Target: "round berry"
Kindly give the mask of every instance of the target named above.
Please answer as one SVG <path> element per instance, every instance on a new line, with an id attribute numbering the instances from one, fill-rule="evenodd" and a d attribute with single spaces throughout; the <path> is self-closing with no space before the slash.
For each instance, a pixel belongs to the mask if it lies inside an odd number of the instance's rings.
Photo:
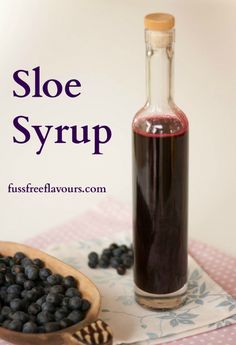
<path id="1" fill-rule="evenodd" d="M 56 321 L 60 321 L 64 319 L 65 319 L 68 314 L 67 312 L 62 309 L 58 309 L 55 313 L 54 316 Z"/>
<path id="2" fill-rule="evenodd" d="M 60 285 L 55 285 L 51 287 L 50 288 L 50 293 L 59 294 L 64 294 L 65 290 L 64 286 Z"/>
<path id="3" fill-rule="evenodd" d="M 73 322 L 74 324 L 79 322 L 83 320 L 84 319 L 84 315 L 81 311 L 75 310 L 73 310 L 68 316 L 67 318 Z"/>
<path id="4" fill-rule="evenodd" d="M 5 317 L 6 319 L 8 316 L 11 312 L 11 308 L 7 306 L 3 306 L 1 310 L 1 315 Z"/>
<path id="5" fill-rule="evenodd" d="M 101 257 L 99 260 L 99 266 L 102 268 L 108 268 L 110 263 L 109 264 L 109 259 L 105 257 Z"/>
<path id="6" fill-rule="evenodd" d="M 49 322 L 53 322 L 54 321 L 54 317 L 53 314 L 49 313 L 51 312 L 45 311 L 40 312 L 37 316 L 37 322 L 40 324 L 44 324 Z"/>
<path id="7" fill-rule="evenodd" d="M 34 286 L 35 288 L 35 282 L 30 280 L 26 280 L 24 283 L 24 289 L 27 290 L 31 290 Z"/>
<path id="8" fill-rule="evenodd" d="M 36 305 L 37 304 L 41 306 L 44 305 L 42 304 L 46 302 L 46 295 L 45 295 L 41 297 L 36 301 Z"/>
<path id="9" fill-rule="evenodd" d="M 12 321 L 8 319 L 4 321 L 2 325 L 4 328 L 8 328 L 8 326 Z"/>
<path id="10" fill-rule="evenodd" d="M 85 312 L 89 310 L 91 305 L 91 303 L 86 299 L 82 299 L 82 304 L 80 309 Z"/>
<path id="11" fill-rule="evenodd" d="M 23 308 L 23 304 L 21 299 L 17 298 L 15 299 L 13 299 L 10 303 L 10 307 L 13 312 L 15 312 L 21 310 Z"/>
<path id="12" fill-rule="evenodd" d="M 32 290 L 28 290 L 27 292 L 26 290 L 25 299 L 29 301 L 34 302 L 37 300 L 38 296 L 36 292 Z"/>
<path id="13" fill-rule="evenodd" d="M 76 288 L 77 286 L 77 282 L 74 277 L 70 276 L 68 276 L 63 279 L 63 284 L 66 288 L 70 288 L 72 287 Z"/>
<path id="14" fill-rule="evenodd" d="M 64 297 L 62 301 L 62 307 L 68 307 L 69 305 L 70 298 L 68 297 Z"/>
<path id="15" fill-rule="evenodd" d="M 7 327 L 9 330 L 16 331 L 20 332 L 22 329 L 22 322 L 19 320 L 13 320 L 12 322 L 11 320 Z"/>
<path id="16" fill-rule="evenodd" d="M 44 288 L 41 286 L 37 286 L 33 287 L 31 291 L 37 295 L 37 298 L 42 297 L 40 296 L 44 295 Z"/>
<path id="17" fill-rule="evenodd" d="M 24 267 L 20 265 L 13 265 L 11 269 L 12 274 L 24 273 Z"/>
<path id="18" fill-rule="evenodd" d="M 47 280 L 47 279 L 52 273 L 50 269 L 46 268 L 42 268 L 41 270 L 40 268 L 39 275 L 40 279 L 43 280 Z"/>
<path id="19" fill-rule="evenodd" d="M 44 263 L 41 259 L 37 258 L 33 260 L 33 264 L 35 265 L 39 268 L 43 268 L 44 267 Z"/>
<path id="20" fill-rule="evenodd" d="M 16 311 L 12 316 L 11 318 L 14 320 L 21 321 L 23 323 L 27 322 L 28 320 L 29 322 L 29 318 L 28 314 L 24 313 L 26 312 L 20 311 Z"/>
<path id="21" fill-rule="evenodd" d="M 133 260 L 129 255 L 128 257 L 127 255 L 122 258 L 123 265 L 127 268 L 131 268 L 133 264 Z"/>
<path id="22" fill-rule="evenodd" d="M 28 266 L 34 265 L 33 264 L 32 260 L 26 257 L 21 260 L 21 265 L 25 268 Z"/>
<path id="23" fill-rule="evenodd" d="M 47 281 L 49 284 L 53 286 L 54 285 L 60 285 L 62 281 L 62 279 L 63 279 L 61 275 L 57 274 L 53 274 L 49 276 L 48 275 Z"/>
<path id="24" fill-rule="evenodd" d="M 67 288 L 65 295 L 67 297 L 71 297 L 69 298 L 76 296 L 81 297 L 81 294 L 78 289 L 74 288 L 69 288 L 68 290 Z"/>
<path id="25" fill-rule="evenodd" d="M 15 276 L 11 273 L 7 272 L 9 273 L 5 273 L 5 282 L 8 286 L 14 284 L 15 284 L 16 280 L 15 281 Z"/>
<path id="26" fill-rule="evenodd" d="M 26 257 L 24 253 L 20 252 L 17 252 L 14 256 L 13 258 L 16 264 L 20 264 L 22 260 Z"/>
<path id="27" fill-rule="evenodd" d="M 49 322 L 44 325 L 45 331 L 47 333 L 55 332 L 59 330 L 60 330 L 60 324 L 57 322 Z"/>
<path id="28" fill-rule="evenodd" d="M 14 285 L 10 285 L 7 290 L 8 294 L 12 294 L 19 295 L 21 294 L 22 288 L 21 286 L 17 284 L 12 284 Z"/>
<path id="29" fill-rule="evenodd" d="M 88 259 L 94 261 L 98 261 L 99 256 L 98 255 L 96 252 L 90 252 L 88 256 Z"/>
<path id="30" fill-rule="evenodd" d="M 52 303 L 46 302 L 42 304 L 42 310 L 45 311 L 52 313 L 54 313 L 56 310 L 56 306 Z"/>
<path id="31" fill-rule="evenodd" d="M 102 255 L 104 255 L 109 258 L 112 256 L 112 250 L 110 248 L 106 248 L 102 251 Z"/>
<path id="32" fill-rule="evenodd" d="M 33 315 L 37 315 L 41 310 L 41 306 L 39 304 L 35 303 L 34 303 L 30 305 L 28 309 L 28 313 Z"/>
<path id="33" fill-rule="evenodd" d="M 51 303 L 55 305 L 59 305 L 61 303 L 63 299 L 63 295 L 60 294 L 50 293 L 47 296 L 46 301 L 49 303 Z"/>
<path id="34" fill-rule="evenodd" d="M 7 267 L 5 263 L 0 263 L 0 272 L 2 273 L 6 273 L 7 271 Z"/>
<path id="35" fill-rule="evenodd" d="M 31 321 L 27 321 L 29 322 L 26 322 L 23 326 L 22 332 L 25 333 L 36 333 L 38 332 L 38 328 L 35 322 Z"/>
<path id="36" fill-rule="evenodd" d="M 113 251 L 113 250 L 118 248 L 118 245 L 116 243 L 112 243 L 109 247 L 112 251 Z"/>
<path id="37" fill-rule="evenodd" d="M 126 269 L 124 265 L 119 265 L 116 270 L 118 271 L 116 272 L 120 275 L 124 275 L 126 273 Z"/>
<path id="38" fill-rule="evenodd" d="M 71 298 L 69 302 L 69 307 L 71 310 L 75 310 L 80 308 L 82 304 L 82 299 L 80 297 L 76 296 L 75 296 Z"/>
<path id="39" fill-rule="evenodd" d="M 112 257 L 110 261 L 110 264 L 112 268 L 117 268 L 122 262 L 121 258 L 117 257 Z"/>
<path id="40" fill-rule="evenodd" d="M 89 267 L 93 269 L 95 269 L 98 265 L 98 263 L 96 262 L 89 261 L 88 264 Z"/>
<path id="41" fill-rule="evenodd" d="M 27 280 L 25 274 L 23 273 L 17 273 L 15 277 L 15 280 L 16 284 L 24 286 L 24 284 Z"/>
<path id="42" fill-rule="evenodd" d="M 120 257 L 123 253 L 123 249 L 120 247 L 119 247 L 113 250 L 113 256 L 118 257 Z"/>
<path id="43" fill-rule="evenodd" d="M 60 321 L 60 326 L 62 329 L 65 328 L 69 327 L 73 325 L 73 321 L 67 318 L 64 319 Z"/>
<path id="44" fill-rule="evenodd" d="M 28 279 L 34 281 L 38 279 L 39 275 L 39 268 L 36 266 L 29 265 L 25 267 L 25 273 Z"/>

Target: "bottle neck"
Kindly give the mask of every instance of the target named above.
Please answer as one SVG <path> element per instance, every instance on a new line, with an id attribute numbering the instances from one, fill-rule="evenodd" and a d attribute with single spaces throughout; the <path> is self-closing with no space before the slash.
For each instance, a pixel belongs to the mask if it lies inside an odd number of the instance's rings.
<path id="1" fill-rule="evenodd" d="M 165 113 L 169 111 L 171 102 L 173 102 L 173 52 L 174 30 L 161 32 L 157 31 L 148 31 L 148 29 L 145 33 L 146 43 L 146 67 L 147 89 L 147 101 L 146 105 L 152 112 Z"/>

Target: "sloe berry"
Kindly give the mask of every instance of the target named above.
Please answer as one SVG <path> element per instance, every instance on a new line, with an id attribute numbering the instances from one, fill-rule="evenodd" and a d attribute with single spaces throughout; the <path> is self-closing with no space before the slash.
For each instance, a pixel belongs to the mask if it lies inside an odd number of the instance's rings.
<path id="1" fill-rule="evenodd" d="M 58 274 L 53 274 L 49 276 L 48 275 L 47 282 L 51 285 L 60 285 L 60 284 L 62 281 L 62 276 Z"/>
<path id="2" fill-rule="evenodd" d="M 12 320 L 14 321 L 10 321 L 7 327 L 9 330 L 16 331 L 20 332 L 22 329 L 22 322 L 19 320 Z"/>
<path id="3" fill-rule="evenodd" d="M 69 298 L 76 296 L 82 297 L 81 296 L 81 294 L 78 289 L 74 288 L 69 288 L 68 290 L 67 288 L 65 295 L 67 297 L 71 297 Z"/>
<path id="4" fill-rule="evenodd" d="M 119 265 L 116 270 L 118 271 L 116 272 L 120 275 L 124 275 L 126 273 L 126 269 L 124 265 Z"/>
<path id="5" fill-rule="evenodd" d="M 24 289 L 27 290 L 31 290 L 34 286 L 35 288 L 35 282 L 31 280 L 26 280 L 24 283 Z"/>
<path id="6" fill-rule="evenodd" d="M 67 318 L 73 322 L 74 324 L 79 322 L 83 320 L 84 319 L 84 315 L 81 311 L 75 310 L 73 310 L 68 316 Z"/>
<path id="7" fill-rule="evenodd" d="M 52 273 L 50 269 L 46 268 L 42 268 L 41 270 L 40 268 L 39 275 L 40 279 L 43 280 L 47 280 L 47 279 Z"/>
<path id="8" fill-rule="evenodd" d="M 39 268 L 43 268 L 44 267 L 44 263 L 41 259 L 37 258 L 33 260 L 33 264 L 35 265 Z"/>
<path id="9" fill-rule="evenodd" d="M 60 330 L 60 324 L 57 322 L 49 322 L 44 325 L 45 331 L 47 333 L 55 332 L 56 331 Z"/>
<path id="10" fill-rule="evenodd" d="M 16 264 L 20 264 L 23 259 L 25 258 L 25 254 L 21 252 L 17 252 L 14 256 L 13 258 Z"/>
<path id="11" fill-rule="evenodd" d="M 21 299 L 17 298 L 15 299 L 13 299 L 10 303 L 10 307 L 13 312 L 15 312 L 21 310 L 23 306 L 22 301 Z"/>
<path id="12" fill-rule="evenodd" d="M 33 315 L 37 315 L 41 310 L 42 309 L 40 305 L 36 303 L 34 303 L 30 305 L 28 309 L 28 313 Z"/>
<path id="13" fill-rule="evenodd" d="M 82 303 L 82 299 L 80 297 L 76 296 L 75 296 L 71 298 L 69 302 L 69 308 L 73 310 L 79 309 L 81 307 Z"/>
<path id="14" fill-rule="evenodd" d="M 38 328 L 35 322 L 31 321 L 27 321 L 29 322 L 26 322 L 23 326 L 22 332 L 25 333 L 36 333 L 38 332 Z"/>
<path id="15" fill-rule="evenodd" d="M 70 288 L 72 287 L 76 288 L 77 286 L 77 282 L 74 277 L 70 276 L 68 276 L 63 279 L 63 284 L 66 288 Z"/>

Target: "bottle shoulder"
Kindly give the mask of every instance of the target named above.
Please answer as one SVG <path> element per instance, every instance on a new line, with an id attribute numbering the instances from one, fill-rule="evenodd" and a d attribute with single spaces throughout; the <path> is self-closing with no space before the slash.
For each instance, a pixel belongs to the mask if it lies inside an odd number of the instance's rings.
<path id="1" fill-rule="evenodd" d="M 156 107 L 151 106 L 147 104 L 138 111 L 134 117 L 132 125 L 134 131 L 148 133 L 151 135 L 175 135 L 180 134 L 186 132 L 189 128 L 189 124 L 188 119 L 186 115 L 177 105 L 172 102 L 163 110 L 161 110 Z"/>

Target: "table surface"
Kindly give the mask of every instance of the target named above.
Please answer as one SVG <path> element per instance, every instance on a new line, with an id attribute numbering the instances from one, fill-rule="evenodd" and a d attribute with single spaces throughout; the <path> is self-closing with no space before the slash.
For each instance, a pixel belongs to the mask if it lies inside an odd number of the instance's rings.
<path id="1" fill-rule="evenodd" d="M 91 1 L 63 0 L 24 2 L 17 0 L 13 4 L 7 0 L 2 0 L 0 5 L 1 77 L 1 133 L 0 138 L 1 176 L 0 202 L 2 206 L 0 235 L 3 240 L 22 241 L 47 229 L 61 224 L 91 208 L 105 198 L 113 196 L 131 208 L 132 200 L 131 159 L 131 136 L 130 129 L 133 115 L 145 102 L 145 64 L 143 30 L 143 18 L 146 13 L 159 10 L 173 13 L 176 17 L 175 98 L 178 105 L 184 109 L 190 120 L 190 159 L 189 228 L 190 237 L 202 240 L 236 256 L 235 205 L 236 179 L 235 136 L 236 119 L 234 102 L 236 85 L 236 38 L 234 25 L 236 18 L 236 2 L 232 0 L 226 2 L 170 0 L 150 1 L 141 0 L 137 3 L 132 0 Z M 50 136 L 40 156 L 35 153 L 39 144 L 29 126 L 31 140 L 23 145 L 13 144 L 13 136 L 17 134 L 12 125 L 13 118 L 19 114 L 29 116 L 30 125 L 87 125 L 108 124 L 113 130 L 112 140 L 103 148 L 104 154 L 99 156 L 91 155 L 91 145 L 53 144 L 54 138 Z M 18 69 L 31 70 L 40 64 L 43 82 L 50 77 L 60 79 L 63 83 L 72 78 L 79 78 L 82 86 L 80 98 L 73 99 L 63 96 L 54 99 L 29 97 L 22 99 L 12 98 L 12 90 L 16 87 L 11 76 Z M 48 182 L 60 186 L 106 186 L 107 194 L 8 194 L 9 182 L 21 187 L 29 182 L 38 187 Z M 31 71 L 28 80 L 32 89 L 34 84 L 33 75 Z"/>

